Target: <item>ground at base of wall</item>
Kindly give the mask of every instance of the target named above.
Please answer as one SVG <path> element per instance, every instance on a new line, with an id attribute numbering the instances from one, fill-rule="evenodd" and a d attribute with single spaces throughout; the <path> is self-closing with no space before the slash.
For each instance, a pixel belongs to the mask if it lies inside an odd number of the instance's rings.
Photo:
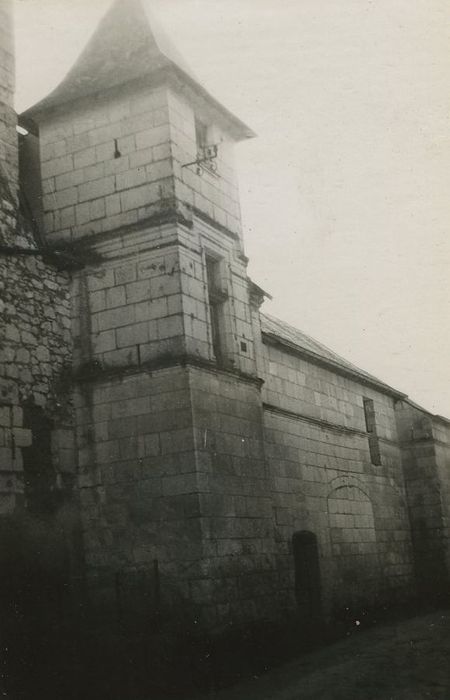
<path id="1" fill-rule="evenodd" d="M 278 694 L 258 695 L 277 682 L 289 682 L 301 684 L 304 677 L 307 684 L 322 682 L 322 675 L 314 676 L 315 669 L 328 667 L 330 671 L 330 688 L 334 694 L 290 695 L 279 695 L 284 700 L 301 698 L 372 698 L 378 700 L 405 698 L 446 698 L 450 695 L 380 695 L 352 694 L 340 694 L 337 674 L 342 664 L 342 682 L 367 683 L 376 690 L 385 675 L 382 664 L 392 659 L 395 666 L 390 676 L 415 671 L 417 649 L 430 655 L 434 648 L 450 653 L 450 613 L 448 605 L 439 613 L 422 610 L 422 617 L 416 617 L 420 608 L 416 607 L 353 611 L 331 625 L 319 621 L 302 624 L 297 620 L 287 624 L 262 623 L 240 630 L 232 630 L 215 637 L 208 637 L 194 629 L 163 631 L 155 622 L 153 634 L 120 630 L 112 626 L 100 633 L 71 624 L 62 635 L 49 630 L 44 645 L 34 646 L 29 639 L 29 654 L 17 638 L 16 650 L 19 654 L 14 655 L 14 642 L 2 662 L 2 689 L 4 695 L 20 700 L 43 697 L 47 700 L 95 700 L 248 700 L 277 699 Z M 399 656 L 393 649 L 397 639 L 403 651 Z M 429 624 L 436 626 L 437 637 L 430 634 Z M 427 664 L 420 671 L 426 679 Z M 343 682 L 346 668 L 351 675 Z M 436 678 L 441 678 L 438 664 Z M 428 624 L 426 611 L 432 622 Z"/>
<path id="2" fill-rule="evenodd" d="M 189 700 L 300 700 L 398 700 L 447 700 L 450 696 L 450 611 L 448 607 L 438 611 L 390 623 L 386 622 L 361 632 L 358 626 L 345 638 L 325 648 L 303 655 L 294 661 L 272 670 L 263 676 L 256 677 L 227 689 L 191 696 Z"/>

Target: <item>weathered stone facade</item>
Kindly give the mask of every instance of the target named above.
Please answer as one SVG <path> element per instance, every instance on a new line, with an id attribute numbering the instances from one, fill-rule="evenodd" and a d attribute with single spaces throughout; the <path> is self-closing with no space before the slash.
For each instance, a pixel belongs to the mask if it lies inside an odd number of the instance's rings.
<path id="1" fill-rule="evenodd" d="M 41 171 L 42 207 L 38 212 L 40 188 L 28 183 L 35 195 L 29 208 L 34 222 L 44 222 L 39 234 L 23 222 L 12 196 L 2 199 L 2 321 L 2 415 L 7 437 L 3 439 L 1 483 L 5 493 L 23 494 L 23 448 L 30 450 L 39 438 L 21 421 L 24 407 L 39 406 L 48 420 L 52 447 L 44 484 L 61 494 L 52 512 L 80 535 L 80 553 L 72 552 L 73 570 L 82 577 L 90 596 L 107 606 L 117 597 L 118 582 L 142 575 L 152 588 L 152 603 L 174 619 L 199 622 L 212 630 L 256 620 L 307 616 L 411 597 L 418 588 L 428 594 L 445 590 L 449 573 L 449 422 L 413 406 L 404 395 L 349 364 L 315 341 L 260 312 L 264 292 L 247 278 L 232 146 L 252 132 L 213 99 L 175 59 L 173 49 L 148 25 L 137 0 L 118 0 L 68 77 L 52 94 L 21 117 L 39 140 L 39 153 L 23 148 L 26 172 Z M 15 514 L 19 503 L 8 495 L 2 502 L 2 514 Z M 33 502 L 32 488 L 25 496 L 25 505 Z M 60 269 L 69 254 L 70 269 Z M 134 49 L 122 62 L 122 51 Z"/>

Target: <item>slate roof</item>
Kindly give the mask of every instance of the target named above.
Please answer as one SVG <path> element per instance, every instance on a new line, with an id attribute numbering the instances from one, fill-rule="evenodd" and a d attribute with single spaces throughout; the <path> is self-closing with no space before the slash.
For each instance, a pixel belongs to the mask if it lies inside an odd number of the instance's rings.
<path id="1" fill-rule="evenodd" d="M 391 387 L 372 375 L 354 365 L 321 343 L 301 331 L 274 317 L 260 313 L 262 332 L 274 340 L 278 339 L 296 349 L 300 350 L 312 360 L 320 361 L 320 363 L 329 365 L 332 369 L 341 370 L 348 374 L 355 375 L 358 379 L 374 385 L 383 390 L 396 396 L 404 397 L 405 395 Z"/>
<path id="2" fill-rule="evenodd" d="M 60 84 L 45 98 L 24 112 L 23 118 L 37 119 L 39 115 L 52 108 L 140 79 L 148 77 L 165 68 L 172 68 L 181 80 L 187 84 L 228 122 L 236 138 L 246 138 L 254 136 L 253 132 L 206 91 L 199 83 L 189 67 L 165 34 L 154 15 L 148 8 L 145 0 L 116 0 L 102 20 L 75 64 Z"/>

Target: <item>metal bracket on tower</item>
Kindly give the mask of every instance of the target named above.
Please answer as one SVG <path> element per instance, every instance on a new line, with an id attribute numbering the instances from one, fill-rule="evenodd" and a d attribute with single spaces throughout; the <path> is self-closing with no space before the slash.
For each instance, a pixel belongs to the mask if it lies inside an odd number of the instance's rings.
<path id="1" fill-rule="evenodd" d="M 214 174 L 217 172 L 217 164 L 215 161 L 218 155 L 218 147 L 217 143 L 212 145 L 204 146 L 197 153 L 197 160 L 182 165 L 182 168 L 193 166 L 196 166 L 196 171 L 197 175 L 202 176 L 205 170 Z"/>

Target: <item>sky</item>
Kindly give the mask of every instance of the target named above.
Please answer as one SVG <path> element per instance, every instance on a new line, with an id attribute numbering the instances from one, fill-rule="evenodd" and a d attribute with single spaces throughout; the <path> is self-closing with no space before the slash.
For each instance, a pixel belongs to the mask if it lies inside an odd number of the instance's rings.
<path id="1" fill-rule="evenodd" d="M 262 308 L 318 339 L 349 360 L 405 393 L 429 411 L 450 417 L 450 254 L 448 176 L 450 161 L 450 92 L 447 86 L 450 74 L 450 6 L 447 0 L 199 0 L 143 0 L 150 3 L 164 29 L 206 89 L 257 132 L 257 138 L 238 145 L 236 152 L 244 230 L 250 277 L 274 297 Z M 110 4 L 110 0 L 15 0 L 17 69 L 16 105 L 19 112 L 47 94 L 67 72 Z"/>

